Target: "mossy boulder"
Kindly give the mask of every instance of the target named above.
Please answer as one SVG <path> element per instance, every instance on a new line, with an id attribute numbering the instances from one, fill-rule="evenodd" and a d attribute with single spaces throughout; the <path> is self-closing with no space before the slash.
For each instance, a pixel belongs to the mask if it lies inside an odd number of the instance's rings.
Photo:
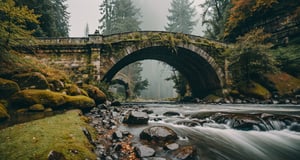
<path id="1" fill-rule="evenodd" d="M 1 103 L 0 104 L 0 122 L 1 122 L 9 118 L 10 117 L 7 111 L 5 106 Z"/>
<path id="2" fill-rule="evenodd" d="M 84 90 L 78 87 L 78 86 L 74 84 L 70 84 L 66 86 L 66 92 L 67 94 L 72 96 L 81 95 L 88 96 L 88 93 Z"/>
<path id="3" fill-rule="evenodd" d="M 83 86 L 82 86 L 85 91 L 87 91 L 87 92 L 89 96 L 90 97 L 95 100 L 96 104 L 101 104 L 105 102 L 106 101 L 106 97 L 105 93 L 101 91 L 98 87 L 91 85 L 84 84 Z"/>
<path id="4" fill-rule="evenodd" d="M 205 101 L 209 103 L 218 103 L 222 101 L 222 98 L 218 96 L 211 94 L 212 95 L 208 95 L 208 96 L 204 98 L 204 102 Z"/>
<path id="5" fill-rule="evenodd" d="M 29 111 L 36 112 L 42 112 L 46 109 L 45 108 L 42 104 L 35 104 L 29 107 Z"/>
<path id="6" fill-rule="evenodd" d="M 64 89 L 65 87 L 64 81 L 63 83 L 61 80 L 60 80 L 49 78 L 47 78 L 47 80 L 49 84 L 51 90 L 54 91 L 60 91 Z"/>
<path id="7" fill-rule="evenodd" d="M 21 89 L 49 89 L 49 84 L 45 76 L 42 74 L 38 72 L 33 72 L 29 73 L 17 74 L 13 76 L 12 75 L 12 80 L 18 83 Z"/>
<path id="8" fill-rule="evenodd" d="M 253 81 L 249 81 L 247 82 L 243 82 L 239 84 L 238 89 L 239 87 L 239 92 L 247 96 L 259 99 L 266 100 L 264 99 L 269 99 L 271 97 L 271 93 L 265 88 L 261 85 Z"/>
<path id="9" fill-rule="evenodd" d="M 65 96 L 66 102 L 64 105 L 65 107 L 73 109 L 74 108 L 80 109 L 84 111 L 86 111 L 92 109 L 95 105 L 95 101 L 92 99 L 88 97 L 81 95 L 77 95 L 79 96 Z"/>
<path id="10" fill-rule="evenodd" d="M 5 79 L 0 78 L 0 99 L 4 98 L 4 99 L 8 98 L 12 95 L 20 90 L 20 89 L 17 83 L 13 81 Z"/>
<path id="11" fill-rule="evenodd" d="M 15 94 L 10 98 L 11 106 L 16 109 L 24 108 L 28 108 L 33 105 L 36 104 L 41 104 L 45 107 L 57 108 L 66 103 L 65 96 L 64 94 L 47 90 L 27 89 L 29 90 L 23 90 Z"/>
<path id="12" fill-rule="evenodd" d="M 10 100 L 12 107 L 16 109 L 25 108 L 29 108 L 30 111 L 32 107 L 37 104 L 43 105 L 45 108 L 60 109 L 67 109 L 74 108 L 86 110 L 90 109 L 95 106 L 95 104 L 94 100 L 88 97 L 84 96 L 72 96 L 66 95 L 62 93 L 45 90 L 27 89 L 29 90 L 23 90 L 19 92 L 12 96 L 11 96 Z"/>

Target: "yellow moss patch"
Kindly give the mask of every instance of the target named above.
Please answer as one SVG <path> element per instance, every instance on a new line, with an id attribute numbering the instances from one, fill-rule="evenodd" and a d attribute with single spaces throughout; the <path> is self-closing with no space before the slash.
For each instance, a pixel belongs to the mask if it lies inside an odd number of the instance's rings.
<path id="1" fill-rule="evenodd" d="M 276 74 L 271 74 L 267 75 L 267 77 L 275 86 L 278 91 L 279 95 L 283 95 L 292 94 L 294 90 L 300 89 L 300 79 L 298 79 L 286 73 L 280 73 Z"/>
<path id="2" fill-rule="evenodd" d="M 26 160 L 33 159 L 47 159 L 48 153 L 52 150 L 63 153 L 65 157 L 69 160 L 96 159 L 96 155 L 92 151 L 93 146 L 90 144 L 82 131 L 82 127 L 86 128 L 93 133 L 93 128 L 81 120 L 78 109 L 64 114 L 55 116 L 26 123 L 17 125 L 1 130 L 0 131 L 0 151 L 1 159 L 13 160 L 18 159 Z M 73 151 L 77 151 L 79 153 L 71 152 Z"/>
<path id="3" fill-rule="evenodd" d="M 9 118 L 10 117 L 8 113 L 7 112 L 6 108 L 5 107 L 1 102 L 0 105 L 0 122 Z"/>
<path id="4" fill-rule="evenodd" d="M 253 81 L 251 81 L 247 83 L 245 82 L 240 84 L 239 87 L 240 92 L 246 95 L 247 96 L 248 96 L 260 99 L 267 99 L 271 97 L 271 95 L 269 91 L 265 88 L 259 84 Z"/>
<path id="5" fill-rule="evenodd" d="M 49 107 L 55 109 L 73 108 L 84 109 L 89 109 L 96 105 L 95 104 L 94 100 L 88 97 L 84 96 L 69 96 L 62 93 L 50 91 L 48 90 L 37 90 L 33 89 L 31 90 L 24 90 L 19 92 L 12 96 L 10 100 L 13 107 L 17 109 L 22 108 L 27 108 L 33 105 L 37 104 L 41 104 L 45 107 L 47 108 Z"/>

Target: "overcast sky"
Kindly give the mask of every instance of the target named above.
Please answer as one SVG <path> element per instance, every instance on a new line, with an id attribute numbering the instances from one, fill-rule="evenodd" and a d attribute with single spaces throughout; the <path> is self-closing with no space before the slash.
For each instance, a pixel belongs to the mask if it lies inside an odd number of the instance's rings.
<path id="1" fill-rule="evenodd" d="M 90 33 L 94 33 L 94 31 L 98 28 L 99 24 L 100 13 L 99 10 L 99 6 L 102 1 L 103 0 L 67 0 L 68 6 L 68 10 L 70 13 L 70 32 L 69 37 L 80 37 L 84 36 L 86 23 L 88 23 Z M 133 0 L 137 8 L 141 8 L 141 13 L 142 17 L 141 18 L 142 22 L 141 26 L 142 30 L 164 30 L 164 26 L 166 25 L 167 21 L 166 15 L 169 15 L 168 10 L 171 0 Z M 193 34 L 198 35 L 202 35 L 200 21 L 195 28 Z M 198 11 L 197 19 L 200 19 L 200 9 L 201 8 L 197 7 Z M 195 0 L 195 3 L 198 4 L 205 0 Z"/>

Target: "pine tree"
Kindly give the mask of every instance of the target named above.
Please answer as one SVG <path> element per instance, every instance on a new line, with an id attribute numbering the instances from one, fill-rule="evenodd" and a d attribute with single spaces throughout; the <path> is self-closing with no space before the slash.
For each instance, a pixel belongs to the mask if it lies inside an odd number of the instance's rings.
<path id="1" fill-rule="evenodd" d="M 63 37 L 68 36 L 69 28 L 69 14 L 67 10 L 66 0 L 25 0 L 27 1 L 21 0 L 15 0 L 18 7 L 19 6 L 26 6 L 30 9 L 33 9 L 35 14 L 40 15 L 38 19 L 40 23 L 38 25 L 36 24 L 27 24 L 27 27 L 33 30 L 35 30 L 34 35 L 34 36 L 41 37 L 47 36 L 48 37 Z"/>
<path id="2" fill-rule="evenodd" d="M 215 39 L 220 40 L 224 37 L 225 25 L 227 19 L 229 15 L 229 10 L 231 5 L 230 0 L 207 0 L 202 4 L 200 5 L 204 10 L 202 14 L 202 25 L 206 26 L 206 30 L 204 31 L 205 35 L 205 37 L 207 37 L 211 39 Z"/>
<path id="3" fill-rule="evenodd" d="M 88 37 L 89 33 L 89 27 L 88 22 L 85 27 L 85 29 L 84 33 L 85 37 Z"/>
<path id="4" fill-rule="evenodd" d="M 12 0 L 1 0 L 0 3 L 0 36 L 0 50 L 5 51 L 5 52 L 10 50 L 12 46 L 17 45 L 28 44 L 33 37 L 31 36 L 33 32 L 32 30 L 28 30 L 26 26 L 26 24 L 38 24 L 38 19 L 37 21 L 38 16 L 33 13 L 33 10 L 29 10 L 26 6 L 20 7 L 16 6 L 14 1 Z"/>
<path id="5" fill-rule="evenodd" d="M 130 0 L 104 0 L 104 1 L 100 6 L 100 12 L 102 15 L 101 19 L 99 20 L 101 25 L 99 28 L 102 32 L 102 34 L 106 35 L 110 34 L 126 32 L 135 31 L 141 30 L 139 26 L 141 22 L 138 20 L 140 11 L 140 9 L 135 8 L 132 1 Z"/>
<path id="6" fill-rule="evenodd" d="M 196 8 L 194 7 L 193 6 L 194 1 L 186 0 L 173 0 L 171 3 L 171 7 L 169 10 L 169 11 L 171 15 L 167 16 L 168 22 L 167 26 L 165 28 L 166 31 L 174 32 L 178 32 L 187 34 L 191 34 L 195 25 L 197 24 L 197 21 L 192 19 L 195 17 L 196 13 Z"/>

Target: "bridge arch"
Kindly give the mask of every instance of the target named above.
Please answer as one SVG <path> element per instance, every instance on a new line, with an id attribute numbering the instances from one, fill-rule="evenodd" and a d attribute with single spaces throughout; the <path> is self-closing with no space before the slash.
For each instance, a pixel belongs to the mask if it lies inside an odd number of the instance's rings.
<path id="1" fill-rule="evenodd" d="M 223 88 L 224 82 L 224 74 L 222 70 L 211 56 L 202 49 L 192 44 L 186 44 L 182 43 L 178 44 L 174 47 L 166 46 L 159 43 L 151 43 L 149 42 L 142 45 L 134 45 L 123 48 L 123 52 L 124 57 L 119 60 L 105 75 L 101 81 L 110 82 L 117 73 L 123 68 L 128 65 L 137 61 L 145 60 L 150 59 L 155 60 L 162 61 L 168 64 L 173 67 L 181 73 L 187 80 L 190 86 L 192 93 L 193 97 L 204 97 L 214 91 Z"/>

